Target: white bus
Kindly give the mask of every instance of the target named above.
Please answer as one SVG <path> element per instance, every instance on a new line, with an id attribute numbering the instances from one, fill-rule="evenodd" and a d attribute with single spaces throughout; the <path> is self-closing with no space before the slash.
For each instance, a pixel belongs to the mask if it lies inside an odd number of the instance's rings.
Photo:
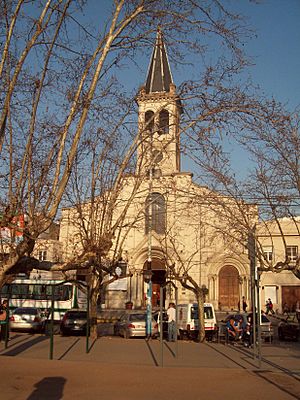
<path id="1" fill-rule="evenodd" d="M 77 285 L 72 282 L 65 282 L 61 280 L 51 280 L 18 278 L 10 284 L 4 285 L 1 291 L 1 300 L 9 298 L 9 308 L 13 310 L 18 307 L 35 307 L 39 308 L 43 311 L 51 312 L 52 298 L 54 301 L 54 321 L 60 321 L 67 310 L 74 308 L 86 309 L 87 305 L 87 296 L 85 288 L 81 285 Z"/>

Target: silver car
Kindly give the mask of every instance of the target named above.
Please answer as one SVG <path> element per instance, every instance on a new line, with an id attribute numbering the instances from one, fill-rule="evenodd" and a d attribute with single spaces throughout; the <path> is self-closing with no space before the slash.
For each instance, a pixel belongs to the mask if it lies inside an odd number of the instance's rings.
<path id="1" fill-rule="evenodd" d="M 44 331 L 46 318 L 44 313 L 38 308 L 34 307 L 19 307 L 14 310 L 10 315 L 9 324 L 11 330 L 33 331 L 40 332 Z"/>
<path id="2" fill-rule="evenodd" d="M 124 313 L 114 325 L 114 334 L 117 335 L 125 337 L 123 338 L 140 337 L 146 337 L 146 320 L 147 316 L 143 311 L 143 313 L 135 311 L 137 312 Z M 158 325 L 156 321 L 152 318 L 152 337 L 158 337 Z"/>

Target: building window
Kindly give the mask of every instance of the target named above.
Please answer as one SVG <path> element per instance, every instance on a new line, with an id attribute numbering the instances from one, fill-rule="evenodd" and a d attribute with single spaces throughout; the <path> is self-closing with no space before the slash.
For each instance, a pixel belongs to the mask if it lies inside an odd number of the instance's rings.
<path id="1" fill-rule="evenodd" d="M 39 261 L 46 261 L 47 259 L 47 251 L 45 250 L 40 250 L 39 253 Z"/>
<path id="2" fill-rule="evenodd" d="M 167 134 L 169 131 L 169 115 L 168 111 L 164 110 L 162 110 L 159 114 L 159 134 Z"/>
<path id="3" fill-rule="evenodd" d="M 146 131 L 150 132 L 148 133 L 153 133 L 154 131 L 154 112 L 152 111 L 147 111 L 145 114 L 145 121 Z"/>
<path id="4" fill-rule="evenodd" d="M 145 205 L 145 233 L 148 234 L 150 229 L 155 232 L 159 234 L 164 234 L 166 229 L 166 209 L 164 196 L 158 193 L 152 193 L 147 197 Z"/>
<path id="5" fill-rule="evenodd" d="M 287 255 L 290 259 L 290 261 L 294 261 L 293 262 L 297 260 L 298 256 L 298 246 L 287 246 L 286 249 L 286 253 Z"/>
<path id="6" fill-rule="evenodd" d="M 268 262 L 272 262 L 273 260 L 273 248 L 271 247 L 264 247 L 263 250 L 263 254 L 264 260 Z"/>

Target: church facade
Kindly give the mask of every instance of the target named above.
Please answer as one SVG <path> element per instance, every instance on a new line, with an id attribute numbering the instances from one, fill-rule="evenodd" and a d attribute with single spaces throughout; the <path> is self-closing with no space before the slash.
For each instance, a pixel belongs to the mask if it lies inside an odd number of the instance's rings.
<path id="1" fill-rule="evenodd" d="M 180 151 L 180 118 L 183 108 L 174 84 L 166 50 L 161 33 L 158 32 L 145 83 L 137 95 L 139 142 L 137 148 L 136 174 L 124 178 L 125 182 L 119 197 L 127 200 L 133 193 L 133 188 L 139 179 L 135 195 L 128 207 L 124 224 L 127 228 L 120 231 L 118 240 L 122 243 L 122 258 L 127 264 L 128 277 L 120 279 L 108 285 L 102 295 L 102 308 L 122 308 L 126 302 L 132 302 L 135 309 L 145 307 L 145 295 L 147 287 L 144 277 L 144 271 L 150 268 L 152 273 L 152 306 L 157 306 L 160 301 L 160 287 L 164 288 L 164 304 L 174 300 L 174 285 L 178 288 L 178 302 L 183 303 L 195 301 L 194 293 L 186 289 L 176 280 L 172 286 L 165 284 L 173 279 L 170 267 L 172 265 L 180 275 L 188 274 L 199 286 L 207 289 L 206 301 L 213 303 L 217 310 L 229 310 L 238 309 L 242 295 L 250 304 L 250 271 L 248 255 L 245 246 L 232 243 L 224 233 L 231 229 L 230 224 L 222 219 L 222 202 L 232 201 L 207 188 L 194 183 L 190 172 L 181 172 Z M 63 209 L 60 230 L 60 240 L 63 244 L 63 257 L 65 261 L 74 254 L 73 239 L 76 234 L 76 229 L 71 221 L 75 216 L 70 209 Z M 115 220 L 122 211 L 121 205 L 115 208 Z"/>

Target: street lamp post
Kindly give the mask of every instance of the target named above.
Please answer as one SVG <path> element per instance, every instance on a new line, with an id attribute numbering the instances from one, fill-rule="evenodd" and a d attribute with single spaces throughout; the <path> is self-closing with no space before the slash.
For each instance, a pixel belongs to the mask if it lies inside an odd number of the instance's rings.
<path id="1" fill-rule="evenodd" d="M 259 272 L 256 265 L 256 253 L 255 230 L 255 226 L 249 233 L 248 242 L 248 255 L 250 262 L 251 286 L 252 301 L 252 305 L 253 319 L 252 317 L 253 325 L 252 329 L 253 333 L 253 357 L 258 359 L 258 368 L 261 368 L 261 328 L 260 323 L 261 319 L 260 300 L 260 293 L 259 295 L 260 287 L 260 282 Z"/>
<path id="2" fill-rule="evenodd" d="M 151 262 L 147 261 L 147 269 L 143 269 L 144 280 L 147 285 L 146 300 L 146 335 L 149 339 L 152 335 L 152 280 L 151 282 L 152 277 Z"/>
<path id="3" fill-rule="evenodd" d="M 150 131 L 150 159 L 149 182 L 148 210 L 148 250 L 147 269 L 144 269 L 143 274 L 144 272 L 144 280 L 147 285 L 146 300 L 146 314 L 147 312 L 146 321 L 146 335 L 148 339 L 152 337 L 152 277 L 153 273 L 152 272 L 152 220 L 153 205 L 152 203 L 153 199 L 152 197 L 153 179 L 153 152 L 152 154 L 153 146 L 153 135 Z"/>

